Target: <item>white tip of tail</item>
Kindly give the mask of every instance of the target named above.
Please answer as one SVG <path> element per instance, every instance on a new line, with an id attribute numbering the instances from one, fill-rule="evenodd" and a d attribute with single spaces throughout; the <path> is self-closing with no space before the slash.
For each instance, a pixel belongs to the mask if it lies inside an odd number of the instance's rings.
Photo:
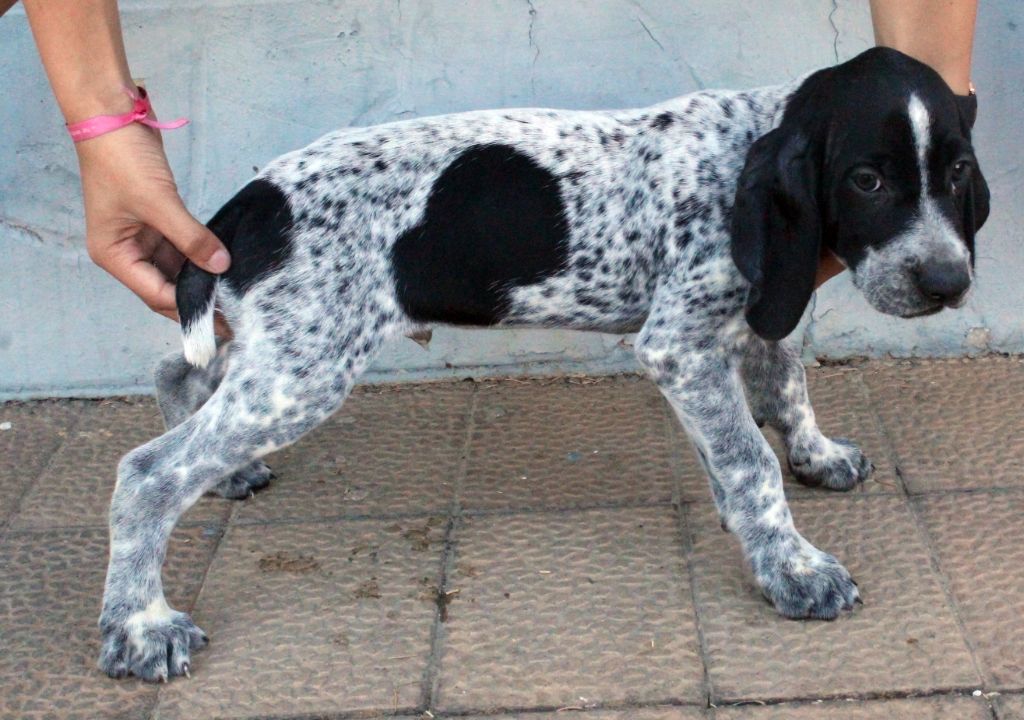
<path id="1" fill-rule="evenodd" d="M 200 368 L 205 368 L 214 357 L 216 353 L 216 341 L 214 331 L 214 313 L 215 305 L 212 298 L 201 314 L 182 328 L 184 356 L 189 363 Z"/>

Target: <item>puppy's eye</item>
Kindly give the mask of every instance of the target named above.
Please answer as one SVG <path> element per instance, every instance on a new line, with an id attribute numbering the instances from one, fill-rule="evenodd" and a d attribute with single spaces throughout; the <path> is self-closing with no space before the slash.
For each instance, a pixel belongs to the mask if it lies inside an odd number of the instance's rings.
<path id="1" fill-rule="evenodd" d="M 882 177 L 876 172 L 869 170 L 860 170 L 852 175 L 852 180 L 857 189 L 868 194 L 879 192 L 883 187 Z"/>
<path id="2" fill-rule="evenodd" d="M 972 163 L 968 160 L 959 160 L 952 166 L 951 170 L 950 179 L 953 191 L 957 192 L 964 187 L 968 179 L 972 168 Z"/>

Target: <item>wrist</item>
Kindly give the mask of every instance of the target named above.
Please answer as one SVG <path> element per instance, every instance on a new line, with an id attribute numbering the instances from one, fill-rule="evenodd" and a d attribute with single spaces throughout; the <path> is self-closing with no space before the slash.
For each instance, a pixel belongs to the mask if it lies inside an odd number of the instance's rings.
<path id="1" fill-rule="evenodd" d="M 130 112 L 115 114 L 101 114 L 67 125 L 68 132 L 76 144 L 104 135 L 137 123 L 154 130 L 175 129 L 182 127 L 190 122 L 186 117 L 170 121 L 160 122 L 155 117 L 146 90 L 139 85 L 132 89 L 125 88 L 124 92 L 132 101 L 132 108 Z"/>
<path id="2" fill-rule="evenodd" d="M 81 169 L 97 167 L 106 167 L 111 162 L 122 162 L 125 154 L 136 154 L 149 152 L 151 148 L 160 148 L 159 136 L 139 123 L 132 123 L 114 131 L 108 132 L 81 142 L 74 142 L 73 146 Z"/>
<path id="3" fill-rule="evenodd" d="M 117 115 L 131 111 L 134 102 L 126 90 L 134 87 L 131 77 L 113 78 L 100 83 L 86 85 L 71 93 L 61 93 L 58 99 L 66 124 L 73 124 L 100 115 Z"/>
<path id="4" fill-rule="evenodd" d="M 974 94 L 974 87 L 969 74 L 958 68 L 958 72 L 952 72 L 940 73 L 949 86 L 956 95 L 965 96 Z"/>

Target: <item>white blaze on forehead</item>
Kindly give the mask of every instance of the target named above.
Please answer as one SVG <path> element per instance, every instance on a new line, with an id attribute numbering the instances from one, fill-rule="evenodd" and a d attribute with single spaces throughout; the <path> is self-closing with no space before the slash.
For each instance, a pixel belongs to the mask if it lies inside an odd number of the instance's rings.
<path id="1" fill-rule="evenodd" d="M 930 116 L 924 104 L 916 94 L 911 94 L 908 106 L 908 110 L 921 177 L 921 195 L 922 199 L 926 197 L 928 188 L 927 181 L 927 154 L 930 143 Z"/>
<path id="2" fill-rule="evenodd" d="M 908 104 L 908 113 L 912 130 L 921 181 L 919 232 L 924 239 L 931 238 L 932 242 L 938 242 L 944 253 L 958 259 L 966 260 L 969 254 L 965 246 L 952 226 L 939 210 L 933 199 L 929 197 L 928 169 L 927 156 L 931 144 L 930 127 L 931 120 L 928 110 L 917 94 L 911 94 Z"/>

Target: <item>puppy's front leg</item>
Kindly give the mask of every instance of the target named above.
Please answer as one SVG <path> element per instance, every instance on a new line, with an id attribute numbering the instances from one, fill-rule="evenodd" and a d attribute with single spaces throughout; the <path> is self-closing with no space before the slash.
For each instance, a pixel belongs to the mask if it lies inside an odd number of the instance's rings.
<path id="1" fill-rule="evenodd" d="M 796 478 L 805 485 L 840 490 L 848 490 L 865 481 L 872 471 L 872 464 L 851 440 L 840 438 L 830 439 L 822 434 L 817 424 L 807 391 L 805 370 L 796 352 L 784 342 L 772 343 L 751 336 L 744 353 L 742 372 L 746 386 L 748 401 L 755 418 L 766 422 L 780 432 L 784 439 L 790 468 Z"/>
<path id="2" fill-rule="evenodd" d="M 739 538 L 760 587 L 782 615 L 794 618 L 835 618 L 843 609 L 850 609 L 859 597 L 855 582 L 834 557 L 815 548 L 796 531 L 784 494 L 780 467 L 774 453 L 758 429 L 746 405 L 739 372 L 740 353 L 728 349 L 716 335 L 696 336 L 693 322 L 679 322 L 679 312 L 660 312 L 655 308 L 636 343 L 637 356 L 664 393 L 697 448 L 711 477 L 724 522 Z"/>

